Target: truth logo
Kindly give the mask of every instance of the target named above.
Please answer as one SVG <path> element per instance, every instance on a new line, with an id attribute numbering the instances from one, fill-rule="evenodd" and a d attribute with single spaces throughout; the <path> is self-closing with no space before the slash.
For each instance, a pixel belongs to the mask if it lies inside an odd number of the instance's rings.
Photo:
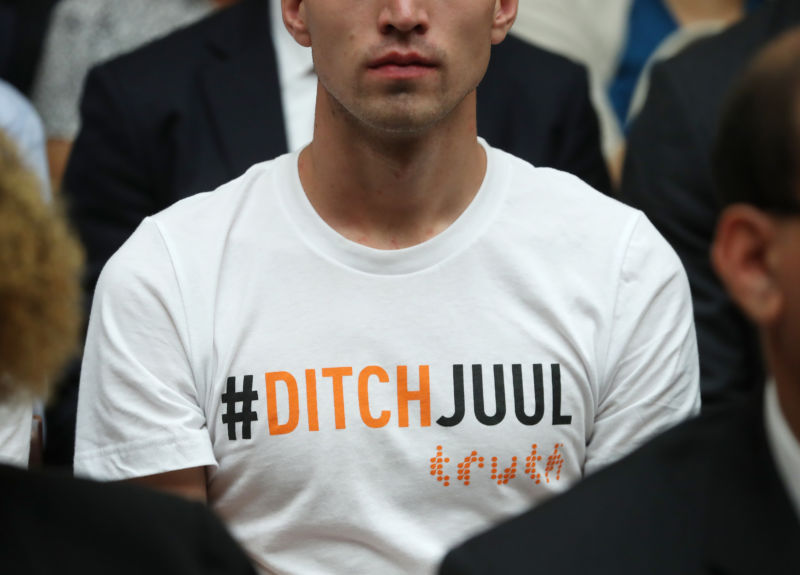
<path id="1" fill-rule="evenodd" d="M 408 366 L 400 365 L 393 369 L 370 365 L 359 370 L 346 366 L 306 369 L 301 378 L 288 371 L 272 371 L 264 374 L 267 428 L 269 435 L 283 435 L 295 432 L 299 426 L 301 409 L 305 409 L 308 432 L 318 432 L 320 427 L 318 386 L 330 386 L 332 405 L 322 407 L 331 410 L 335 430 L 346 429 L 357 416 L 366 427 L 376 429 L 392 425 L 402 428 L 415 424 L 422 428 L 432 425 L 430 365 L 418 365 L 414 378 Z M 534 363 L 528 377 L 523 377 L 523 364 L 512 364 L 510 368 L 514 416 L 523 425 L 534 426 L 545 420 L 546 411 L 544 366 Z M 227 425 L 229 439 L 236 440 L 236 424 L 241 423 L 242 439 L 251 439 L 251 422 L 259 420 L 252 403 L 259 399 L 259 393 L 253 389 L 253 375 L 243 377 L 243 391 L 236 391 L 236 377 L 229 377 L 221 401 L 227 408 L 222 417 L 223 424 Z M 486 426 L 496 426 L 505 419 L 509 411 L 506 404 L 506 365 L 496 364 L 492 366 L 494 398 L 494 413 L 488 413 L 484 396 L 484 367 L 480 364 L 472 364 L 471 371 L 473 405 L 471 411 L 478 422 Z M 464 364 L 452 365 L 452 414 L 443 414 L 434 421 L 440 427 L 457 427 L 467 416 Z M 562 389 L 560 364 L 550 364 L 550 395 L 551 399 L 549 423 L 554 426 L 571 425 L 572 416 L 562 412 Z M 447 382 L 437 382 L 437 390 L 447 389 Z M 526 412 L 526 395 L 533 411 Z M 392 405 L 386 405 L 387 396 L 391 398 Z M 381 403 L 373 402 L 379 394 Z M 376 386 L 383 386 L 376 394 Z M 285 399 L 279 402 L 279 395 Z"/>
<path id="2" fill-rule="evenodd" d="M 479 470 L 486 469 L 484 474 L 499 485 L 505 485 L 519 476 L 518 456 L 513 456 L 507 467 L 502 468 L 498 457 L 484 457 L 474 450 L 457 464 L 456 480 L 461 482 L 465 486 L 469 486 L 473 480 L 473 466 Z M 521 478 L 531 480 L 537 485 L 543 482 L 560 481 L 562 467 L 564 462 L 563 449 L 563 444 L 556 443 L 552 452 L 546 459 L 543 471 L 540 464 L 544 457 L 539 452 L 539 444 L 532 444 L 530 453 L 526 456 Z M 430 474 L 445 487 L 451 486 L 451 468 L 447 473 L 445 465 L 451 463 L 450 457 L 446 456 L 441 445 L 436 447 L 436 454 L 430 458 Z"/>

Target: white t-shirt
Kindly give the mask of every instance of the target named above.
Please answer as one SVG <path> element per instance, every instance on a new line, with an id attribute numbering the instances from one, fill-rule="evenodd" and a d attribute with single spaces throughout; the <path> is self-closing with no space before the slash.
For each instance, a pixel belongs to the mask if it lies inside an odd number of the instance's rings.
<path id="1" fill-rule="evenodd" d="M 394 251 L 375 250 L 345 239 L 318 217 L 299 184 L 296 153 L 261 164 L 214 192 L 190 197 L 144 222 L 104 269 L 96 292 L 84 358 L 78 412 L 75 472 L 101 479 L 120 479 L 207 465 L 209 501 L 265 573 L 425 573 L 433 571 L 447 547 L 566 488 L 586 473 L 622 456 L 651 435 L 698 411 L 698 363 L 688 283 L 678 258 L 643 215 L 592 190 L 575 177 L 549 169 L 537 169 L 501 151 L 487 147 L 488 168 L 483 185 L 470 206 L 448 229 L 421 245 Z"/>

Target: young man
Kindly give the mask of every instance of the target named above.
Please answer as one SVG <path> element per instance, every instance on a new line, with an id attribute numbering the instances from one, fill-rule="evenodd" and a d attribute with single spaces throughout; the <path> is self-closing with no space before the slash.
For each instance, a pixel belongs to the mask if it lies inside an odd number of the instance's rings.
<path id="1" fill-rule="evenodd" d="M 786 575 L 800 573 L 800 366 L 797 350 L 800 339 L 800 193 L 798 131 L 800 112 L 800 31 L 795 30 L 773 42 L 756 58 L 737 87 L 722 118 L 714 159 L 715 184 L 728 207 L 721 213 L 711 259 L 725 287 L 750 320 L 758 326 L 770 375 L 766 388 L 749 398 L 673 429 L 624 460 L 587 480 L 572 492 L 464 544 L 446 557 L 441 573 L 449 575 L 533 572 L 557 572 L 564 575 L 601 574 L 681 575 L 690 573 Z"/>
<path id="2" fill-rule="evenodd" d="M 107 479 L 132 478 L 206 499 L 222 515 L 265 573 L 432 572 L 448 544 L 557 492 L 698 408 L 697 358 L 687 283 L 677 258 L 644 217 L 563 173 L 533 167 L 477 139 L 475 89 L 487 67 L 491 45 L 503 40 L 516 15 L 517 0 L 285 0 L 282 15 L 295 40 L 312 48 L 319 81 L 314 140 L 304 151 L 262 164 L 211 194 L 200 194 L 146 220 L 106 267 L 98 285 L 85 353 L 79 405 L 75 471 Z"/>
<path id="3" fill-rule="evenodd" d="M 70 207 L 70 215 L 87 251 L 86 293 L 89 304 L 101 269 L 143 219 L 188 196 L 213 189 L 242 174 L 254 164 L 306 146 L 313 134 L 316 82 L 310 50 L 297 44 L 284 27 L 280 0 L 243 0 L 201 21 L 93 69 L 87 77 L 81 101 L 80 132 L 72 148 L 62 190 Z M 603 192 L 611 189 L 601 151 L 597 122 L 589 96 L 587 73 L 582 66 L 512 36 L 492 49 L 491 62 L 479 90 L 477 116 L 478 133 L 490 143 L 534 164 L 569 171 Z M 80 365 L 72 366 L 47 412 L 48 437 L 45 456 L 46 463 L 72 467 Z M 124 1 L 126 5 L 148 5 L 148 0 Z M 180 0 L 180 4 L 197 3 L 203 0 Z M 108 6 L 105 0 L 90 0 Z"/>

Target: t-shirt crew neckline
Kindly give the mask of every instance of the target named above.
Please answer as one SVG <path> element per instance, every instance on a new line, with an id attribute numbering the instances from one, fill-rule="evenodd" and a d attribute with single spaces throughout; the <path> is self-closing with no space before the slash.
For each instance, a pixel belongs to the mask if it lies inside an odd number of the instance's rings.
<path id="1" fill-rule="evenodd" d="M 367 274 L 384 275 L 399 275 L 410 274 L 430 268 L 461 252 L 479 238 L 494 219 L 504 201 L 507 191 L 510 166 L 506 157 L 479 138 L 479 142 L 486 152 L 487 166 L 483 181 L 475 197 L 458 218 L 446 229 L 429 240 L 411 247 L 392 250 L 385 250 L 368 247 L 346 238 L 327 224 L 314 209 L 301 184 L 298 167 L 299 151 L 284 156 L 281 166 L 275 172 L 275 188 L 281 191 L 282 204 L 286 214 L 298 233 L 311 248 L 325 257 L 347 267 Z"/>

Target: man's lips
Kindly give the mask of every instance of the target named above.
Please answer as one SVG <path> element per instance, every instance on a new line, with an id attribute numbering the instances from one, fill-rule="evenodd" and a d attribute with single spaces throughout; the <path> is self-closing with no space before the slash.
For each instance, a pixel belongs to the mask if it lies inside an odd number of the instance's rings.
<path id="1" fill-rule="evenodd" d="M 429 73 L 437 67 L 437 63 L 433 60 L 415 52 L 390 52 L 375 59 L 369 62 L 368 69 L 372 72 L 384 77 L 399 79 L 406 79 L 418 77 Z"/>
<path id="2" fill-rule="evenodd" d="M 384 66 L 409 66 L 432 67 L 436 67 L 436 62 L 415 52 L 390 52 L 375 59 L 369 63 L 368 68 L 378 68 Z"/>

